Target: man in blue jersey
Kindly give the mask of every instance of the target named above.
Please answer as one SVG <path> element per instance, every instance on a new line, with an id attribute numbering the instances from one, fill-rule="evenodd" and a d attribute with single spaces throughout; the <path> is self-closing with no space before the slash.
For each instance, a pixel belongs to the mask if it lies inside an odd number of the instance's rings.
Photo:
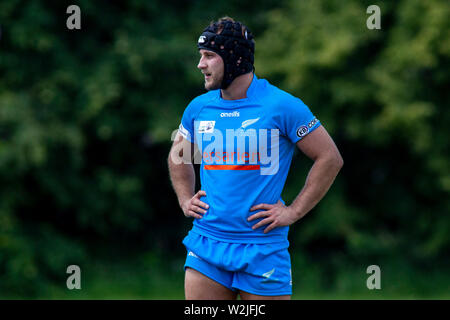
<path id="1" fill-rule="evenodd" d="M 200 54 L 199 68 L 205 77 L 205 88 L 208 92 L 193 99 L 186 108 L 168 160 L 170 177 L 181 208 L 186 217 L 194 217 L 193 227 L 183 241 L 187 249 L 185 268 L 185 299 L 236 299 L 239 294 L 242 299 L 289 299 L 292 293 L 292 275 L 287 236 L 289 227 L 308 213 L 325 195 L 343 164 L 342 158 L 335 144 L 321 123 L 301 100 L 257 77 L 254 72 L 254 43 L 252 34 L 246 26 L 228 17 L 224 17 L 210 24 L 199 37 L 197 46 Z M 293 202 L 288 207 L 281 198 L 282 193 L 294 151 L 296 147 L 314 161 L 303 188 Z M 192 162 L 193 157 L 200 165 L 201 190 L 195 193 L 195 174 Z"/>

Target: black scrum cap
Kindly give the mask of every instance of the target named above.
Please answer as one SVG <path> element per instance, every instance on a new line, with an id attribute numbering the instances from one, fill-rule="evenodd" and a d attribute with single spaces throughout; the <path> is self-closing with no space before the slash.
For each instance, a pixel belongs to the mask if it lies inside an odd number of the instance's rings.
<path id="1" fill-rule="evenodd" d="M 253 36 L 248 28 L 242 35 L 242 24 L 239 22 L 226 21 L 220 23 L 223 24 L 223 29 L 221 33 L 217 34 L 219 23 L 215 23 L 205 28 L 198 40 L 198 50 L 203 49 L 212 51 L 220 55 L 224 62 L 224 75 L 221 87 L 221 89 L 226 89 L 236 77 L 254 70 L 254 45 Z"/>

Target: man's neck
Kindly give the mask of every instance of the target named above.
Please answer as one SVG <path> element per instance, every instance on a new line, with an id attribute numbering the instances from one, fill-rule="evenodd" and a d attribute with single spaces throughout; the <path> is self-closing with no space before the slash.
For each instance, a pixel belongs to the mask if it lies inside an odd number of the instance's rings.
<path id="1" fill-rule="evenodd" d="M 251 72 L 239 76 L 235 78 L 231 84 L 229 85 L 227 89 L 221 89 L 221 95 L 224 100 L 234 100 L 243 99 L 247 97 L 246 93 L 252 82 L 254 74 Z"/>

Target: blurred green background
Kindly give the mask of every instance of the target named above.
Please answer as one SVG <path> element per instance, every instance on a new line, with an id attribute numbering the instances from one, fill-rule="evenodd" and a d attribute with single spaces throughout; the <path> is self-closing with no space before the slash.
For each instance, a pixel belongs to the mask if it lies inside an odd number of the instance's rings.
<path id="1" fill-rule="evenodd" d="M 197 38 L 206 25 L 226 14 L 246 24 L 256 37 L 255 74 L 302 99 L 332 135 L 346 163 L 328 194 L 315 209 L 291 228 L 290 237 L 295 299 L 450 299 L 450 112 L 449 108 L 450 6 L 448 0 L 350 1 L 324 0 L 200 1 L 43 1 L 3 0 L 0 5 L 0 298 L 63 299 L 183 299 L 185 249 L 181 242 L 193 222 L 182 215 L 168 177 L 167 160 L 173 130 L 177 129 L 184 109 L 193 97 L 204 93 L 203 80 L 198 68 Z M 297 151 L 282 197 L 290 204 L 301 189 L 312 162 Z M 67 267 L 73 264 L 81 267 L 81 290 L 66 289 Z M 81 8 L 81 30 L 66 29 L 67 8 L 72 3 Z M 368 30 L 366 7 L 374 4 L 381 8 L 381 30 Z M 381 290 L 367 290 L 367 266 L 378 265 L 381 269 Z"/>

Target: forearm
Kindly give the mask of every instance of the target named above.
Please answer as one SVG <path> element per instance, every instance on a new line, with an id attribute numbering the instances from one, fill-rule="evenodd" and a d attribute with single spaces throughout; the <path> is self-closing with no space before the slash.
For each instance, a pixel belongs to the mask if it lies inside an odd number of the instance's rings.
<path id="1" fill-rule="evenodd" d="M 188 163 L 174 164 L 169 158 L 169 173 L 173 188 L 177 196 L 180 208 L 184 202 L 190 199 L 194 196 L 195 192 L 195 172 L 192 164 Z"/>
<path id="2" fill-rule="evenodd" d="M 331 186 L 343 164 L 342 159 L 326 158 L 324 159 L 317 159 L 310 170 L 303 188 L 299 194 L 289 207 L 293 209 L 299 220 L 310 211 L 325 195 Z"/>

